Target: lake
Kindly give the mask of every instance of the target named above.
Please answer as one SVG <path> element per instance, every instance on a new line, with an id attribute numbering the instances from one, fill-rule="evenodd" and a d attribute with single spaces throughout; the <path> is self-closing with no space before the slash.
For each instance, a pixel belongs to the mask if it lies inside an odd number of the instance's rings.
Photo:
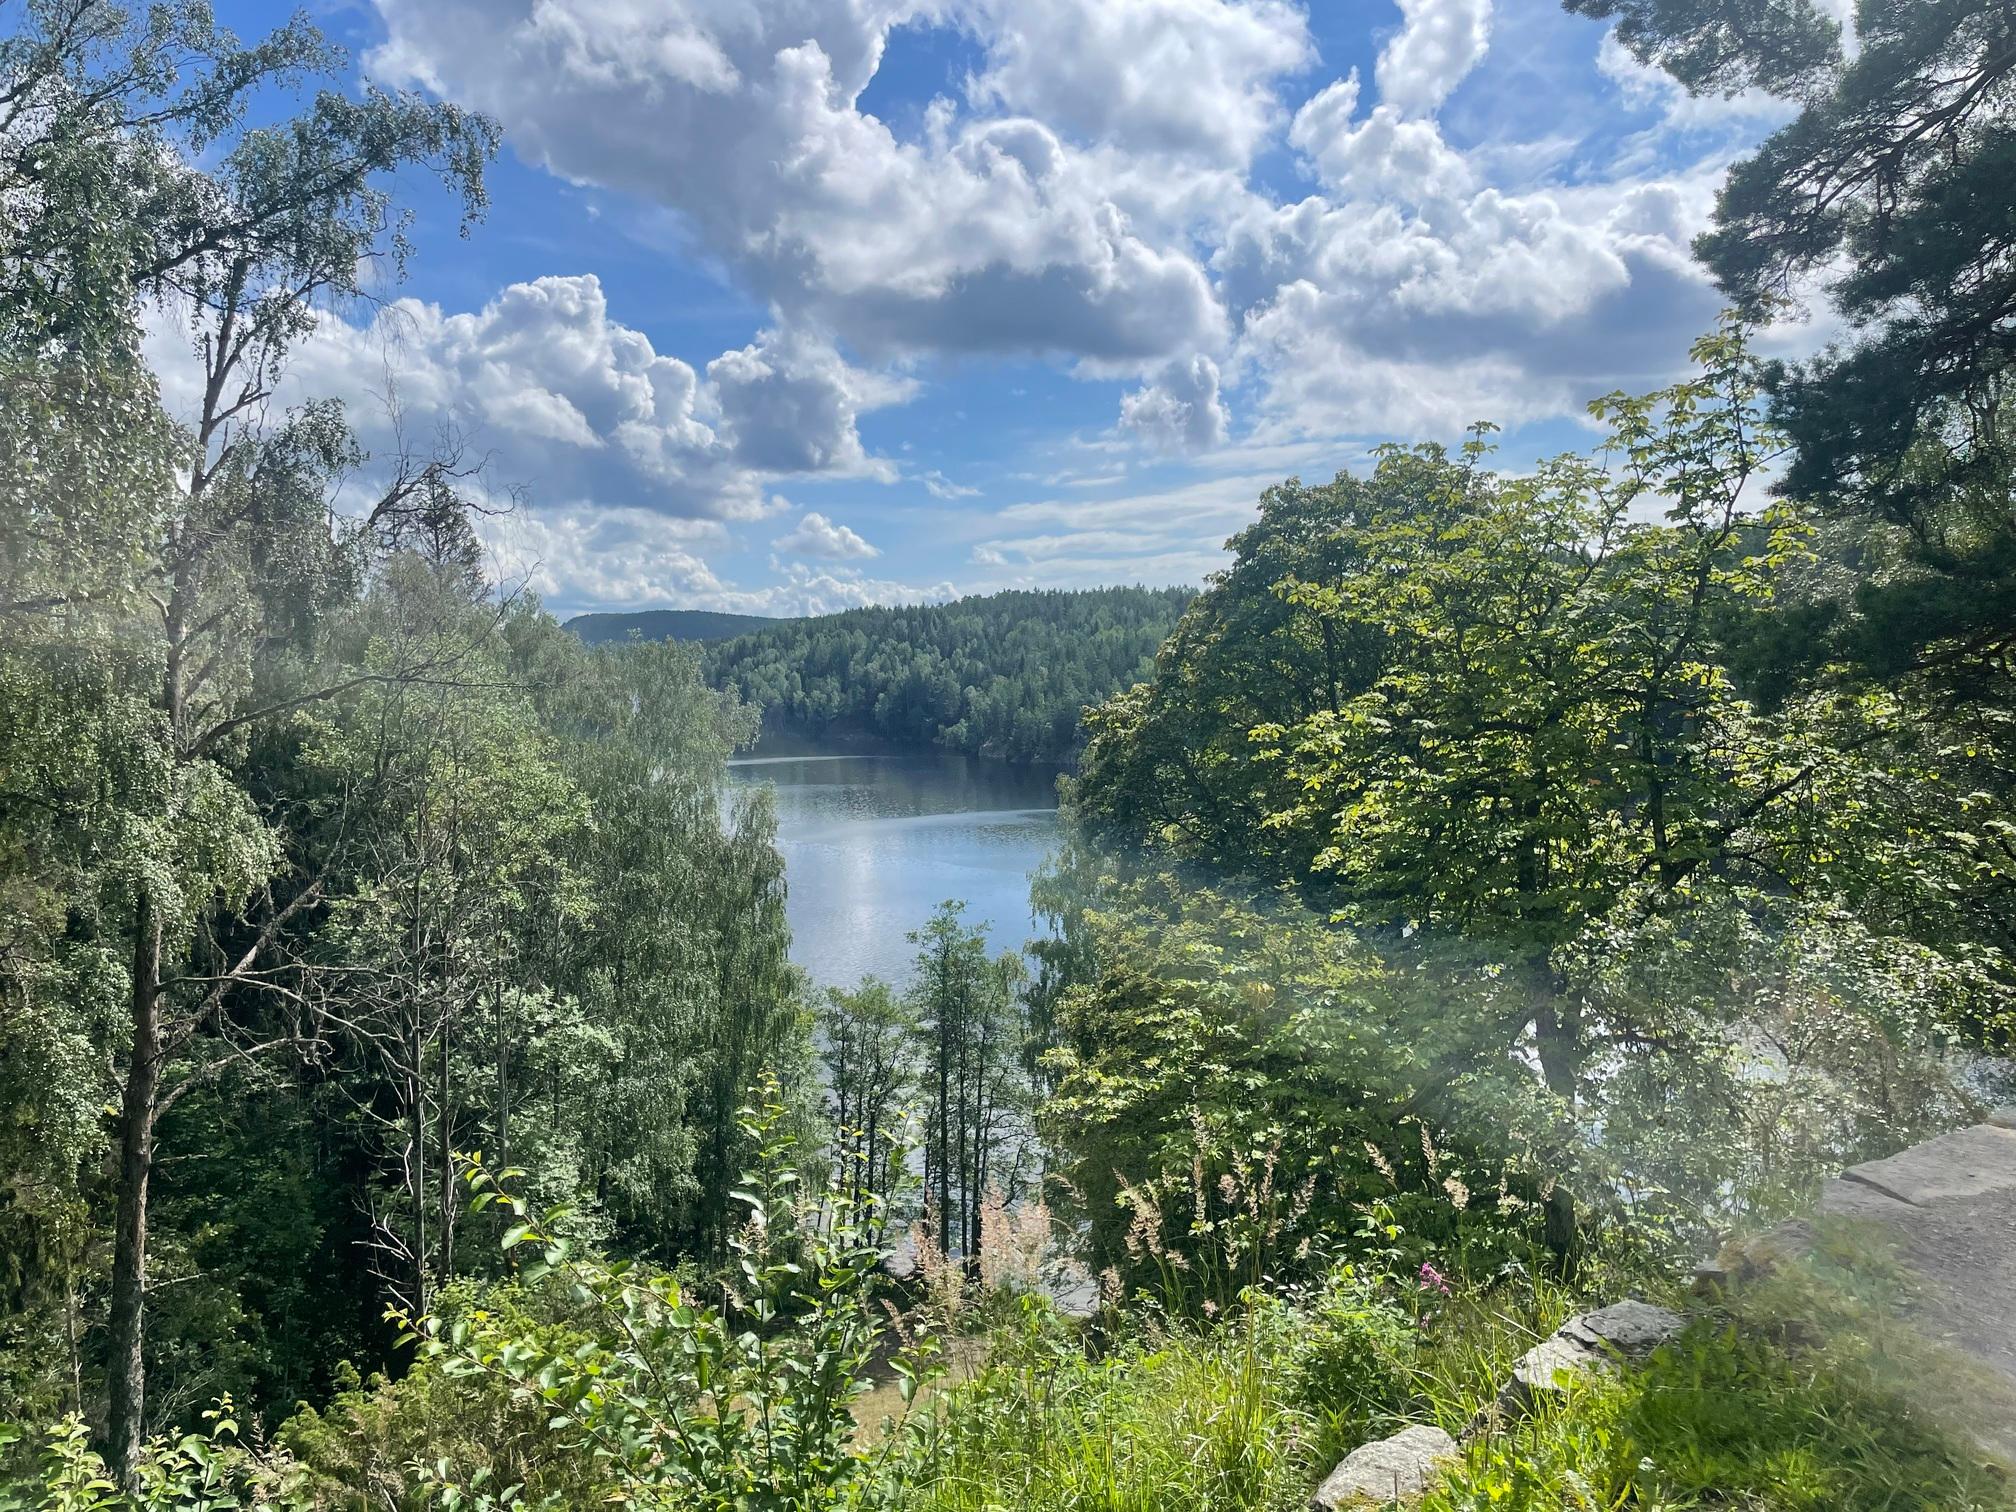
<path id="1" fill-rule="evenodd" d="M 1056 768 L 1008 764 L 946 752 L 810 752 L 761 746 L 729 766 L 734 785 L 769 785 L 775 797 L 779 848 L 786 862 L 793 958 L 817 985 L 852 986 L 868 973 L 900 985 L 908 976 L 914 950 L 904 935 L 923 924 L 938 904 L 949 898 L 965 901 L 968 924 L 987 924 L 995 950 L 1020 946 L 1034 933 L 1028 897 L 1028 879 L 1049 854 L 1057 836 Z"/>

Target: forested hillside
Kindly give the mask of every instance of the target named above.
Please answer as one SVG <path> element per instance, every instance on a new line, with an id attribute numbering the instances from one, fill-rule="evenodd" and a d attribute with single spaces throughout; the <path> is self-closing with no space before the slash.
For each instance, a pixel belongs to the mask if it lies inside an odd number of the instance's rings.
<path id="1" fill-rule="evenodd" d="M 943 604 L 864 608 L 760 630 L 709 649 L 709 677 L 760 709 L 772 724 L 813 734 L 852 733 L 1024 761 L 1062 761 L 1076 754 L 1081 710 L 1141 676 L 1190 595 L 1185 589 L 1110 588 L 1082 591 L 1010 591 Z"/>
<path id="2" fill-rule="evenodd" d="M 767 617 L 705 610 L 650 610 L 624 613 L 591 613 L 578 615 L 566 621 L 566 627 L 590 645 L 639 640 L 714 641 L 763 630 L 777 622 Z"/>

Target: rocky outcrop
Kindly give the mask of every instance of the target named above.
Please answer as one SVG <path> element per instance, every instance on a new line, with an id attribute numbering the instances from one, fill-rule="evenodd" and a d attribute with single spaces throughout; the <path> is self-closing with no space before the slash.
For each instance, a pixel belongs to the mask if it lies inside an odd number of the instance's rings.
<path id="1" fill-rule="evenodd" d="M 1340 1512 L 1344 1509 L 1375 1507 L 1416 1498 L 1433 1483 L 1443 1467 L 1455 1459 L 1459 1449 L 1454 1439 L 1439 1427 L 1413 1426 L 1385 1439 L 1360 1446 L 1337 1465 L 1312 1499 L 1313 1512 Z"/>
<path id="2" fill-rule="evenodd" d="M 1492 1406 L 1471 1424 L 1471 1434 L 1501 1426 L 1525 1415 L 1538 1404 L 1568 1389 L 1576 1377 L 1608 1371 L 1620 1363 L 1638 1363 L 1682 1328 L 1684 1320 L 1677 1314 L 1632 1298 L 1608 1307 L 1572 1317 L 1546 1339 L 1522 1356 Z"/>
<path id="3" fill-rule="evenodd" d="M 1520 1358 L 1495 1401 L 1474 1419 L 1465 1433 L 1466 1440 L 1518 1420 L 1549 1395 L 1566 1390 L 1574 1378 L 1641 1361 L 1684 1325 L 1680 1315 L 1632 1298 L 1608 1307 L 1576 1315 Z M 1440 1428 L 1415 1426 L 1382 1440 L 1360 1446 L 1336 1466 L 1311 1501 L 1315 1512 L 1407 1502 L 1419 1496 L 1460 1452 L 1457 1442 Z"/>
<path id="4" fill-rule="evenodd" d="M 1982 1378 L 1966 1396 L 1981 1399 L 1971 1421 L 1961 1423 L 1991 1455 L 2016 1463 L 2016 1108 L 2003 1108 L 1978 1125 L 1950 1132 L 1888 1156 L 1851 1167 L 1825 1185 L 1811 1217 L 1782 1224 L 1770 1232 L 1730 1244 L 1697 1278 L 1703 1291 L 1740 1284 L 1748 1276 L 1777 1269 L 1811 1252 L 1828 1221 L 1865 1225 L 1910 1273 L 1908 1323 L 1917 1334 L 1974 1363 Z"/>

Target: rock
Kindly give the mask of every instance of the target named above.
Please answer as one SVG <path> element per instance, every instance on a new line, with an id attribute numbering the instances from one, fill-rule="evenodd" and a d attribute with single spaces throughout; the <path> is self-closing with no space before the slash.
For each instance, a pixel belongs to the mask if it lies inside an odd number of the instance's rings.
<path id="1" fill-rule="evenodd" d="M 1599 1348 L 1606 1346 L 1623 1354 L 1627 1359 L 1640 1360 L 1674 1335 L 1684 1326 L 1684 1321 L 1677 1313 L 1634 1299 L 1628 1299 L 1614 1305 L 1569 1319 L 1559 1331 Z"/>
<path id="2" fill-rule="evenodd" d="M 1536 1403 L 1566 1389 L 1579 1374 L 1608 1372 L 1620 1356 L 1627 1361 L 1639 1361 L 1680 1330 L 1685 1321 L 1674 1312 L 1632 1299 L 1596 1311 L 1571 1317 L 1554 1333 L 1520 1357 L 1494 1403 L 1474 1420 L 1466 1436 L 1513 1422 L 1530 1412 Z"/>
<path id="3" fill-rule="evenodd" d="M 1898 1201 L 1919 1207 L 2016 1191 L 2016 1130 L 1984 1124 L 1953 1131 L 1884 1159 L 1863 1163 L 1844 1172 L 1842 1180 L 1866 1186 Z"/>
<path id="4" fill-rule="evenodd" d="M 1997 1108 L 1990 1113 L 1986 1121 L 1991 1126 L 2007 1130 L 2016 1130 L 2016 1104 Z"/>
<path id="5" fill-rule="evenodd" d="M 1600 1349 L 1559 1331 L 1525 1353 L 1514 1364 L 1511 1377 L 1502 1386 L 1492 1407 L 1488 1409 L 1494 1428 L 1525 1416 L 1538 1402 L 1566 1389 L 1572 1379 L 1584 1373 L 1606 1369 L 1609 1361 Z"/>
<path id="6" fill-rule="evenodd" d="M 1438 1426 L 1413 1426 L 1385 1439 L 1359 1446 L 1335 1467 L 1311 1500 L 1313 1512 L 1334 1512 L 1347 1508 L 1376 1507 L 1416 1497 L 1434 1483 L 1442 1467 L 1458 1457 L 1457 1443 Z"/>
<path id="7" fill-rule="evenodd" d="M 1910 1204 L 1864 1183 L 1844 1178 L 1834 1178 L 1825 1183 L 1814 1210 L 1823 1216 L 1884 1221 L 1909 1220 Z"/>

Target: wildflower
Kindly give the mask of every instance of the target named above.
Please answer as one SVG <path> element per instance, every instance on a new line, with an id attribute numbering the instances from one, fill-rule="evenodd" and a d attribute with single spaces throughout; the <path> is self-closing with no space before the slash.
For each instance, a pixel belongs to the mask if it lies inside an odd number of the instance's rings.
<path id="1" fill-rule="evenodd" d="M 1369 1141 L 1364 1141 L 1364 1147 L 1374 1166 L 1389 1183 L 1397 1186 L 1397 1177 L 1393 1167 L 1378 1147 Z"/>
<path id="2" fill-rule="evenodd" d="M 1452 1290 L 1446 1278 L 1428 1261 L 1423 1261 L 1419 1269 L 1418 1276 L 1419 1284 L 1424 1291 L 1433 1290 L 1445 1296 L 1450 1295 Z"/>

